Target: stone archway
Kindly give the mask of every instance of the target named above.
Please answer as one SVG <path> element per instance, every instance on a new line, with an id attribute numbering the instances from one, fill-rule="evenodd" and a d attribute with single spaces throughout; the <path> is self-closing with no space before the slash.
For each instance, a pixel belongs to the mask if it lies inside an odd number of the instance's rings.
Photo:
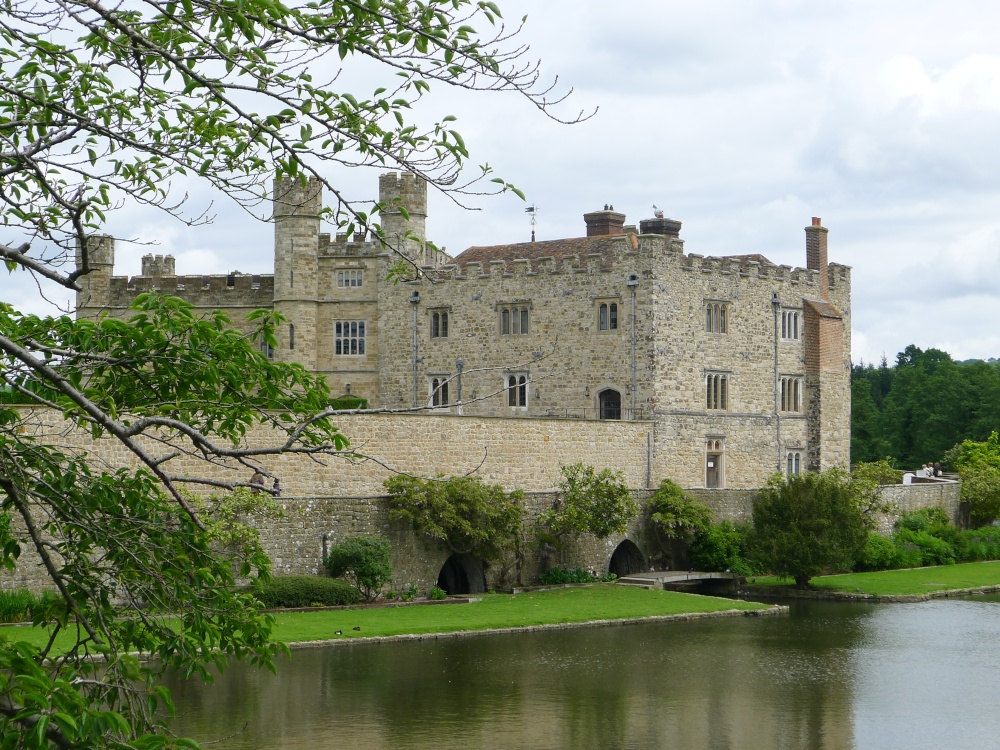
<path id="1" fill-rule="evenodd" d="M 486 591 L 485 580 L 482 566 L 478 560 L 471 555 L 452 554 L 445 562 L 439 574 L 437 585 L 450 595 L 482 593 Z"/>
<path id="2" fill-rule="evenodd" d="M 640 572 L 645 572 L 647 568 L 645 557 L 634 542 L 626 538 L 616 548 L 609 561 L 609 572 L 621 577 Z"/>

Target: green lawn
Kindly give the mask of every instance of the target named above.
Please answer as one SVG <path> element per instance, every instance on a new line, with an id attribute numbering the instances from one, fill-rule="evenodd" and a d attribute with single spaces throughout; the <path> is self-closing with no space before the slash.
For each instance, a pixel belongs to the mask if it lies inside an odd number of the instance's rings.
<path id="1" fill-rule="evenodd" d="M 939 591 L 978 588 L 1000 584 L 1000 561 L 983 562 L 921 568 L 824 576 L 811 579 L 810 587 L 825 588 L 848 593 L 859 593 L 880 596 L 926 594 Z M 757 577 L 752 585 L 777 587 L 794 585 L 792 581 L 766 577 Z"/>
<path id="2" fill-rule="evenodd" d="M 607 584 L 516 594 L 485 594 L 481 601 L 455 604 L 327 610 L 277 613 L 274 639 L 287 642 L 412 634 L 422 634 L 621 619 L 730 610 L 759 610 L 767 607 L 757 603 Z M 37 628 L 0 628 L 0 636 L 42 644 L 46 634 Z"/>
<path id="3" fill-rule="evenodd" d="M 435 633 L 620 619 L 729 610 L 750 610 L 759 608 L 748 602 L 614 585 L 595 585 L 513 595 L 501 594 L 485 594 L 481 601 L 464 604 L 322 611 L 299 613 L 283 613 L 276 615 L 275 638 L 285 642 L 410 634 Z"/>

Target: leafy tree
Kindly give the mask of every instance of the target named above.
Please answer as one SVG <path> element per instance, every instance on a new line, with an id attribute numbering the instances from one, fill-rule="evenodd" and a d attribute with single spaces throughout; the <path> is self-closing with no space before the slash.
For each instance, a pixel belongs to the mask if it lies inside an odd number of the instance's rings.
<path id="1" fill-rule="evenodd" d="M 483 166 L 470 179 L 462 175 L 469 150 L 447 115 L 423 126 L 409 118 L 411 108 L 438 83 L 474 91 L 509 90 L 543 112 L 560 97 L 543 84 L 494 3 L 469 0 L 382 0 L 296 4 L 263 0 L 105 4 L 96 2 L 35 3 L 13 0 L 4 6 L 0 37 L 0 211 L 6 231 L 0 254 L 9 271 L 79 292 L 93 265 L 88 235 L 108 231 L 114 211 L 150 206 L 192 226 L 211 220 L 205 208 L 184 200 L 192 185 L 208 185 L 259 217 L 272 176 L 315 177 L 334 203 L 324 214 L 347 232 L 365 226 L 396 250 L 377 225 L 378 206 L 354 206 L 331 183 L 331 170 L 345 166 L 385 166 L 411 171 L 460 200 L 484 176 L 498 192 L 512 187 Z M 67 316 L 28 316 L 0 303 L 0 383 L 31 405 L 54 408 L 76 427 L 117 441 L 140 469 L 97 467 L 60 447 L 60 438 L 35 429 L 30 410 L 0 404 L 0 509 L 17 517 L 17 532 L 3 547 L 0 564 L 12 569 L 22 548 L 33 548 L 61 599 L 35 618 L 67 640 L 37 648 L 12 637 L 0 647 L 0 747 L 153 747 L 178 745 L 153 714 L 170 700 L 154 683 L 161 669 L 202 676 L 233 654 L 267 666 L 276 650 L 253 596 L 236 592 L 230 560 L 185 486 L 231 490 L 242 482 L 218 480 L 218 463 L 228 461 L 247 476 L 277 453 L 341 454 L 347 443 L 330 422 L 326 384 L 297 367 L 265 360 L 221 313 L 202 320 L 181 300 L 142 294 L 130 320 L 76 321 Z M 268 561 L 257 549 L 239 561 L 240 576 L 268 577 Z M 275 314 L 255 313 L 253 336 L 274 346 Z M 343 85 L 359 65 L 378 83 L 368 96 Z M 258 424 L 277 430 L 275 444 L 247 446 L 245 436 Z M 188 461 L 184 473 L 171 469 L 174 456 Z M 485 37 L 475 31 L 486 23 L 497 31 Z"/>
<path id="2" fill-rule="evenodd" d="M 392 573 L 391 562 L 392 551 L 389 542 L 383 538 L 365 535 L 359 535 L 348 538 L 331 548 L 325 562 L 326 567 L 332 576 L 339 577 L 346 576 L 366 601 L 372 601 L 377 598 L 385 584 L 391 580 Z"/>
<path id="3" fill-rule="evenodd" d="M 498 485 L 485 485 L 479 477 L 461 477 L 426 479 L 397 474 L 384 482 L 389 495 L 390 520 L 409 522 L 416 532 L 442 543 L 454 553 L 471 555 L 486 563 L 503 563 L 510 555 L 519 555 L 523 510 L 523 492 L 517 491 L 508 494 Z"/>
<path id="4" fill-rule="evenodd" d="M 951 453 L 954 466 L 958 471 L 961 481 L 961 500 L 968 505 L 970 520 L 974 526 L 985 526 L 1000 518 L 1000 436 L 994 431 L 985 442 L 978 442 L 967 440 L 961 442 Z"/>
<path id="5" fill-rule="evenodd" d="M 648 504 L 655 535 L 663 553 L 672 558 L 671 542 L 689 542 L 699 534 L 707 530 L 713 519 L 712 511 L 705 505 L 693 499 L 678 485 L 670 479 L 663 479 Z"/>
<path id="6" fill-rule="evenodd" d="M 773 476 L 759 494 L 753 505 L 753 528 L 750 535 L 749 546 L 751 557 L 760 568 L 779 576 L 793 578 L 798 587 L 805 587 L 813 576 L 829 570 L 850 570 L 855 560 L 861 556 L 869 530 L 869 523 L 846 476 L 841 471 L 832 470 L 822 473 L 809 473 L 792 477 Z"/>
<path id="7" fill-rule="evenodd" d="M 666 538 L 689 541 L 708 528 L 712 521 L 713 515 L 711 509 L 690 497 L 682 488 L 670 479 L 663 479 L 649 502 L 650 516 L 659 534 Z"/>
<path id="8" fill-rule="evenodd" d="M 638 507 L 627 486 L 622 473 L 604 469 L 599 472 L 592 466 L 579 463 L 560 467 L 563 477 L 559 484 L 559 495 L 553 507 L 539 515 L 536 521 L 536 534 L 544 551 L 546 547 L 562 549 L 567 538 L 576 538 L 585 533 L 590 533 L 601 539 L 625 531 L 629 522 L 638 512 Z"/>

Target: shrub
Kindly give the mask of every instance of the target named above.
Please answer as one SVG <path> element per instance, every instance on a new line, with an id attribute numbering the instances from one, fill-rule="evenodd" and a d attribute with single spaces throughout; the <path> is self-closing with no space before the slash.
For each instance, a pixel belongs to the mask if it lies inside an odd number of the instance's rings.
<path id="1" fill-rule="evenodd" d="M 447 598 L 447 593 L 440 587 L 435 585 L 431 587 L 428 595 L 431 600 L 443 600 Z"/>
<path id="2" fill-rule="evenodd" d="M 897 566 L 898 550 L 892 539 L 878 534 L 870 533 L 866 541 L 865 546 L 855 565 L 857 570 L 866 571 L 886 570 Z"/>
<path id="3" fill-rule="evenodd" d="M 50 605 L 55 602 L 60 600 L 57 594 L 47 590 L 37 596 L 25 589 L 16 589 L 14 590 L 0 590 L 0 623 L 20 622 L 30 620 L 38 608 Z"/>
<path id="4" fill-rule="evenodd" d="M 566 569 L 555 567 L 539 575 L 539 581 L 544 585 L 554 585 L 574 583 L 591 583 L 603 580 L 613 580 L 617 578 L 614 574 L 610 574 L 611 578 L 599 576 L 581 568 L 571 569 Z"/>
<path id="5" fill-rule="evenodd" d="M 257 583 L 251 588 L 254 595 L 266 608 L 296 608 L 312 606 L 318 604 L 330 606 L 355 604 L 361 601 L 361 595 L 354 587 L 343 581 L 320 576 L 297 575 L 276 577 L 265 583 Z"/>
<path id="6" fill-rule="evenodd" d="M 912 551 L 919 551 L 919 560 L 915 566 L 946 565 L 955 563 L 955 551 L 951 545 L 925 531 L 917 531 L 901 528 L 894 533 L 893 539 L 897 547 L 906 551 L 905 556 L 907 563 L 913 563 Z M 915 567 L 908 564 L 907 567 Z"/>
<path id="7" fill-rule="evenodd" d="M 950 520 L 944 509 L 937 507 L 930 507 L 911 512 L 904 513 L 896 520 L 894 527 L 898 529 L 902 528 L 914 531 L 931 531 L 937 527 L 946 527 L 950 526 Z"/>
<path id="8" fill-rule="evenodd" d="M 952 544 L 955 550 L 956 559 L 961 562 L 965 562 L 1000 559 L 1000 527 L 992 526 L 986 526 L 981 528 L 962 531 L 958 532 Z"/>
<path id="9" fill-rule="evenodd" d="M 737 527 L 727 520 L 721 522 L 710 524 L 706 529 L 696 535 L 687 552 L 688 561 L 693 568 L 702 571 L 731 571 L 739 575 L 747 575 L 753 572 L 752 567 L 746 558 L 746 530 Z"/>
<path id="10" fill-rule="evenodd" d="M 359 535 L 351 537 L 331 548 L 325 563 L 328 570 L 333 577 L 346 577 L 355 587 L 367 602 L 376 599 L 383 587 L 391 579 L 392 571 L 390 562 L 392 551 L 388 541 L 380 537 Z"/>

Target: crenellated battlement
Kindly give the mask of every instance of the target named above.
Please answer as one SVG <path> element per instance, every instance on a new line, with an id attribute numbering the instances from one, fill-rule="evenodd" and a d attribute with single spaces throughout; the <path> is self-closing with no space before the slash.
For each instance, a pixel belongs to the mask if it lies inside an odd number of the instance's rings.
<path id="1" fill-rule="evenodd" d="M 174 275 L 151 276 L 113 277 L 110 283 L 110 307 L 128 307 L 139 293 L 154 291 L 182 298 L 198 307 L 228 307 L 250 305 L 261 307 L 269 306 L 273 297 L 274 275 L 256 275 L 235 273 L 223 275 L 178 276 Z"/>
<path id="2" fill-rule="evenodd" d="M 277 221 L 289 217 L 318 217 L 322 210 L 322 185 L 316 177 L 310 177 L 304 181 L 297 177 L 284 176 L 273 181 L 273 219 Z"/>

